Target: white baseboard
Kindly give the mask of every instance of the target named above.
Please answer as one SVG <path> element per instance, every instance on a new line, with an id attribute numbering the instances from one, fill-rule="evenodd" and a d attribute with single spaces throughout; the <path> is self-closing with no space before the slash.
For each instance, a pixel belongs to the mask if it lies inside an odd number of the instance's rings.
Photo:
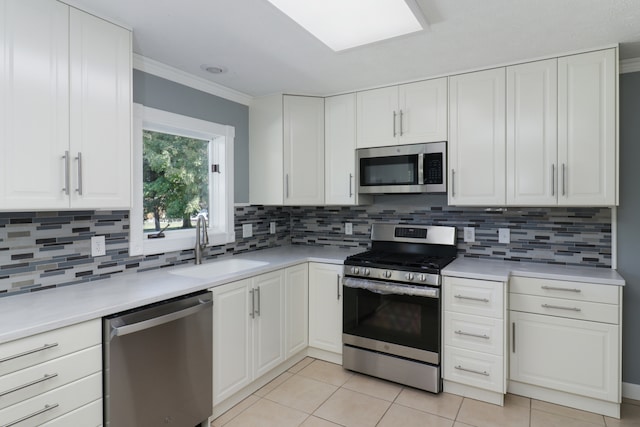
<path id="1" fill-rule="evenodd" d="M 635 400 L 640 400 L 640 385 L 638 384 L 629 383 L 623 382 L 622 385 L 622 396 L 623 398 L 627 398 Z"/>

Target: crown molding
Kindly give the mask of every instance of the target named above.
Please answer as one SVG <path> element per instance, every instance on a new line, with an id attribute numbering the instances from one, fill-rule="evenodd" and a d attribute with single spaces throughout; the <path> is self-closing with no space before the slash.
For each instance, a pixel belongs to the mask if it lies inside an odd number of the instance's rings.
<path id="1" fill-rule="evenodd" d="M 621 74 L 625 73 L 636 72 L 640 72 L 640 58 L 633 58 L 629 59 L 621 60 L 619 69 Z"/>
<path id="2" fill-rule="evenodd" d="M 133 68 L 192 88 L 235 102 L 249 106 L 253 97 L 243 93 L 188 73 L 155 60 L 148 58 L 138 54 L 133 54 Z"/>

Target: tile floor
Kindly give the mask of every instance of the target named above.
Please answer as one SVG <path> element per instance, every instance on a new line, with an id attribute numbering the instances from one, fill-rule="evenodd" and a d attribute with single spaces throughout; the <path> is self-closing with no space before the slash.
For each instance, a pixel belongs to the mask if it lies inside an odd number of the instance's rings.
<path id="1" fill-rule="evenodd" d="M 310 358 L 306 358 L 215 420 L 211 427 L 287 427 L 291 426 L 314 427 L 349 426 L 408 427 L 491 427 L 496 426 L 519 427 L 585 427 L 640 426 L 640 401 L 625 401 L 622 405 L 622 420 L 615 419 L 514 395 L 507 395 L 504 408 L 482 402 L 445 393 L 436 395 L 343 370 L 341 366 Z"/>

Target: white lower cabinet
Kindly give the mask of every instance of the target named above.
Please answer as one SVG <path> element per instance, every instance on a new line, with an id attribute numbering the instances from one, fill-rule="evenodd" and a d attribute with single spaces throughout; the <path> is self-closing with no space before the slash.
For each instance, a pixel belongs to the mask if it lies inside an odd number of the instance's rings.
<path id="1" fill-rule="evenodd" d="M 620 287 L 587 283 L 513 277 L 511 281 L 510 302 L 510 390 L 515 393 L 610 416 L 619 417 L 621 377 L 621 311 L 622 291 Z"/>
<path id="2" fill-rule="evenodd" d="M 342 265 L 315 263 L 309 263 L 309 346 L 315 348 L 333 353 L 342 354 L 342 286 L 341 281 L 343 269 Z"/>
<path id="3" fill-rule="evenodd" d="M 444 317 L 443 328 L 443 368 L 444 390 L 476 399 L 502 405 L 506 391 L 506 353 L 505 324 L 506 310 L 505 303 L 506 283 L 445 276 L 443 288 L 444 301 L 443 306 Z"/>
<path id="4" fill-rule="evenodd" d="M 0 426 L 18 425 L 26 427 L 43 425 L 52 426 L 72 425 L 95 426 L 102 424 L 102 342 L 101 320 L 97 319 L 9 342 L 0 346 L 0 360 L 3 366 L 0 375 Z"/>
<path id="5" fill-rule="evenodd" d="M 296 266 L 264 274 L 251 278 L 219 286 L 211 289 L 214 298 L 213 319 L 213 392 L 214 406 L 222 402 L 306 347 L 307 340 L 306 323 L 307 270 L 306 264 Z"/>

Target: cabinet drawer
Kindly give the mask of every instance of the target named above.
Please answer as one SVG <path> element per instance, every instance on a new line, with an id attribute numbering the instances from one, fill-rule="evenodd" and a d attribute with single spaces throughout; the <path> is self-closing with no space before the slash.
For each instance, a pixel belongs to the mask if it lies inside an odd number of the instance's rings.
<path id="1" fill-rule="evenodd" d="M 482 317 L 447 311 L 444 317 L 445 332 L 444 341 L 445 345 L 455 346 L 455 347 L 489 353 L 500 356 L 504 353 L 504 324 L 503 320 L 492 318 Z"/>
<path id="2" fill-rule="evenodd" d="M 82 406 L 101 398 L 102 390 L 102 373 L 97 373 L 74 382 L 0 410 L 0 425 L 11 424 L 18 420 L 25 419 L 19 423 L 19 427 L 31 427 L 38 426 L 45 422 L 56 418 Z"/>
<path id="3" fill-rule="evenodd" d="M 101 318 L 47 332 L 2 344 L 0 348 L 0 376 L 9 373 L 93 346 L 101 343 Z"/>
<path id="4" fill-rule="evenodd" d="M 445 346 L 444 352 L 444 379 L 488 390 L 502 393 L 505 392 L 504 379 L 504 370 L 503 357 L 458 348 L 449 346 Z"/>
<path id="5" fill-rule="evenodd" d="M 102 358 L 101 345 L 93 347 L 15 372 L 0 377 L 0 410 L 11 405 L 64 385 L 97 372 L 101 372 L 102 366 Z"/>
<path id="6" fill-rule="evenodd" d="M 97 427 L 102 425 L 103 418 L 102 413 L 103 403 L 102 399 L 98 399 L 98 400 L 83 406 L 64 415 L 54 419 L 41 425 L 41 427 L 68 427 L 72 426 Z"/>
<path id="7" fill-rule="evenodd" d="M 444 287 L 443 291 L 444 295 L 444 310 L 474 315 L 487 316 L 500 319 L 503 318 L 504 306 L 504 286 L 502 282 L 496 282 L 450 277 L 445 277 Z"/>
<path id="8" fill-rule="evenodd" d="M 619 287 L 615 286 L 589 283 L 577 282 L 521 277 L 512 277 L 509 282 L 510 292 L 513 293 L 525 294 L 559 298 L 611 304 L 619 304 Z"/>
<path id="9" fill-rule="evenodd" d="M 616 305 L 595 303 L 591 302 L 563 299 L 517 294 L 510 294 L 510 302 L 509 306 L 510 310 L 547 315 L 614 324 L 619 324 L 619 307 Z"/>

